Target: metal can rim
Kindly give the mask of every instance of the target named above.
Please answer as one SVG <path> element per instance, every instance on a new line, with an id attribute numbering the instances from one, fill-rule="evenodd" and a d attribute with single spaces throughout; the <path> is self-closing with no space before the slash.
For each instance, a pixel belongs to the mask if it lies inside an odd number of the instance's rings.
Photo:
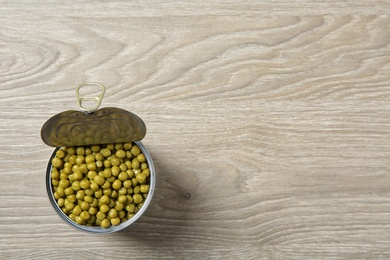
<path id="1" fill-rule="evenodd" d="M 154 165 L 151 157 L 149 153 L 144 146 L 141 141 L 133 141 L 140 149 L 146 158 L 150 172 L 150 183 L 148 195 L 143 205 L 137 213 L 130 219 L 116 226 L 112 226 L 108 228 L 104 228 L 96 226 L 90 226 L 80 225 L 75 222 L 68 217 L 61 209 L 58 205 L 54 197 L 51 181 L 51 177 L 52 165 L 51 160 L 55 157 L 56 153 L 61 147 L 56 147 L 51 156 L 48 163 L 46 173 L 46 188 L 49 200 L 54 209 L 60 217 L 62 219 L 68 224 L 74 228 L 85 232 L 99 234 L 107 234 L 119 231 L 125 229 L 139 219 L 144 213 L 148 207 L 152 199 L 155 189 L 156 181 L 156 177 Z"/>

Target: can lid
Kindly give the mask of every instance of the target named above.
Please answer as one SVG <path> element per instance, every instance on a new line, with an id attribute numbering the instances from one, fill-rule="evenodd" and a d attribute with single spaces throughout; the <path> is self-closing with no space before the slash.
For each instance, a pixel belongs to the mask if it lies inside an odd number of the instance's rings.
<path id="1" fill-rule="evenodd" d="M 88 83 L 79 86 L 77 90 L 77 94 L 79 105 L 82 111 L 71 110 L 62 112 L 50 118 L 43 126 L 41 130 L 41 137 L 44 143 L 50 146 L 56 147 L 63 146 L 76 146 L 115 143 L 122 143 L 142 140 L 146 134 L 146 126 L 142 119 L 133 113 L 119 108 L 112 107 L 108 107 L 96 110 L 100 103 L 105 90 L 103 85 L 96 83 Z M 102 87 L 102 94 L 95 98 L 83 97 L 79 94 L 80 86 L 84 86 L 88 84 L 95 84 Z M 91 109 L 87 109 L 82 106 L 83 100 L 96 100 L 99 104 Z"/>

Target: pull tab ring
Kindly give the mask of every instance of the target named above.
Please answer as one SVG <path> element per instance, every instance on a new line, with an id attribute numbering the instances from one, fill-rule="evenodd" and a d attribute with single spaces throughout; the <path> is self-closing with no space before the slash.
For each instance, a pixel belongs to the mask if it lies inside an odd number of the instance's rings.
<path id="1" fill-rule="evenodd" d="M 91 113 L 98 109 L 105 93 L 105 88 L 102 84 L 98 83 L 86 83 L 79 85 L 76 90 L 76 95 L 78 103 L 79 108 L 83 111 L 87 113 Z M 80 93 L 80 89 L 89 86 L 93 86 L 100 87 L 101 91 L 99 95 L 97 96 L 84 96 Z M 87 107 L 86 105 L 86 101 L 88 105 Z"/>

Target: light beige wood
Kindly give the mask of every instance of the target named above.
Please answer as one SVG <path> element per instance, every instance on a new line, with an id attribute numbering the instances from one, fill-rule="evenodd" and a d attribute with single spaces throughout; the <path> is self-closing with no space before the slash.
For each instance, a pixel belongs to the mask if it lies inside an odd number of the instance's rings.
<path id="1" fill-rule="evenodd" d="M 0 258 L 5 259 L 359 259 L 390 259 L 390 34 L 389 1 L 360 1 L 220 1 L 198 2 L 168 1 L 133 2 L 129 1 L 56 3 L 51 1 L 0 2 Z M 86 81 L 102 82 L 108 88 L 102 106 L 116 106 L 136 113 L 146 122 L 148 132 L 143 142 L 152 155 L 158 175 L 155 196 L 144 216 L 125 231 L 105 236 L 91 235 L 74 230 L 59 218 L 50 205 L 44 184 L 46 165 L 53 149 L 43 144 L 40 138 L 40 128 L 49 117 L 64 110 L 76 109 L 75 86 Z"/>

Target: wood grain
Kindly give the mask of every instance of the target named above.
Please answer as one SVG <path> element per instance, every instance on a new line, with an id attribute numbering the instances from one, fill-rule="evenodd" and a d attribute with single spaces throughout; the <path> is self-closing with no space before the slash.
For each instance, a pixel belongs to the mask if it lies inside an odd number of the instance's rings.
<path id="1" fill-rule="evenodd" d="M 122 1 L 85 3 L 78 1 L 72 4 L 36 1 L 0 2 L 0 181 L 0 259 L 257 259 L 390 259 L 390 181 L 389 172 L 390 104 L 390 6 L 388 1 L 330 1 L 326 2 L 298 1 L 291 3 L 283 1 L 210 1 L 198 3 L 151 1 L 143 3 Z M 143 142 L 153 157 L 158 176 L 155 196 L 144 216 L 132 226 L 119 233 L 102 236 L 81 233 L 62 222 L 50 205 L 44 183 L 46 165 L 52 150 L 40 140 L 40 128 L 49 117 L 64 110 L 76 109 L 75 86 L 86 81 L 102 82 L 108 88 L 102 106 L 116 106 L 136 113 L 146 122 L 148 132 Z"/>

